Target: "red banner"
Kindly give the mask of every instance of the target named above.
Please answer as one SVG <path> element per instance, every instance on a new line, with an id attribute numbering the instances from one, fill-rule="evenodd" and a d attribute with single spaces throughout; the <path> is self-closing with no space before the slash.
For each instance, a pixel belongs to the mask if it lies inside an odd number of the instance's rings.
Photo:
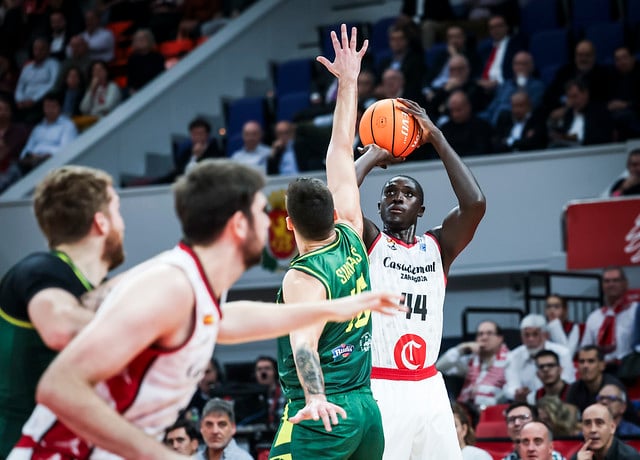
<path id="1" fill-rule="evenodd" d="M 612 265 L 628 266 L 633 265 L 640 265 L 640 199 L 611 199 L 602 201 L 576 202 L 567 206 L 566 217 L 567 269 L 585 269 L 600 268 Z"/>

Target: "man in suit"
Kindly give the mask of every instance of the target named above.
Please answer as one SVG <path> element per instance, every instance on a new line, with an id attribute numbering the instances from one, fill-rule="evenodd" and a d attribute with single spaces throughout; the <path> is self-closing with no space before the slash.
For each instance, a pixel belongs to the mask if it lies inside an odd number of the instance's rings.
<path id="1" fill-rule="evenodd" d="M 524 90 L 518 90 L 511 97 L 511 112 L 504 112 L 499 115 L 498 120 L 496 124 L 493 144 L 495 152 L 505 152 L 522 151 L 544 149 L 547 144 L 547 130 L 543 120 L 532 109 L 528 93 Z"/>
<path id="2" fill-rule="evenodd" d="M 509 35 L 509 27 L 504 17 L 499 15 L 494 15 L 488 19 L 488 28 L 489 34 L 493 43 L 491 47 L 487 49 L 485 53 L 481 53 L 480 57 L 483 67 L 482 73 L 478 82 L 485 90 L 492 92 L 501 84 L 513 77 L 512 61 L 517 51 L 523 50 L 523 45 L 517 36 L 513 36 Z"/>

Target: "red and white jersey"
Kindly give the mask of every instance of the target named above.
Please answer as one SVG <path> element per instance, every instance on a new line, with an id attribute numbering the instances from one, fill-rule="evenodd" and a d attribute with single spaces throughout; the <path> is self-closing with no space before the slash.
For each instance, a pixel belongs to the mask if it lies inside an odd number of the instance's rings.
<path id="1" fill-rule="evenodd" d="M 98 384 L 95 391 L 125 418 L 148 434 L 161 439 L 165 428 L 175 422 L 179 411 L 188 405 L 198 382 L 202 378 L 212 355 L 219 329 L 221 310 L 197 257 L 189 247 L 181 243 L 173 249 L 158 256 L 151 265 L 166 264 L 177 266 L 185 272 L 195 292 L 194 326 L 190 336 L 183 345 L 176 349 L 148 348 L 131 361 L 122 373 Z M 54 413 L 39 404 L 23 428 L 23 435 L 11 453 L 8 459 L 48 459 L 65 460 L 69 459 L 114 460 L 119 457 L 89 445 L 77 437 L 55 418 Z M 109 295 L 93 321 L 99 321 L 102 313 L 110 308 Z"/>
<path id="2" fill-rule="evenodd" d="M 438 357 L 443 327 L 443 307 L 446 284 L 446 277 L 443 270 L 439 244 L 433 235 L 427 233 L 417 237 L 415 243 L 410 245 L 381 232 L 369 250 L 371 287 L 373 291 L 387 291 L 405 294 L 405 303 L 411 310 L 405 315 L 393 315 L 389 316 L 373 313 L 372 326 L 372 378 L 387 378 L 403 380 L 419 380 L 427 378 L 435 373 L 434 365 Z"/>

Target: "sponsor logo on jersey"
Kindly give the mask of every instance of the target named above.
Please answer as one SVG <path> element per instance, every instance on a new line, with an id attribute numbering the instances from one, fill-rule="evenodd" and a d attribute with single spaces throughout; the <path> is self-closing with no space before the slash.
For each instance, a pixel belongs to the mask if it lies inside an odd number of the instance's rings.
<path id="1" fill-rule="evenodd" d="M 203 317 L 203 324 L 208 325 L 210 325 L 214 323 L 215 319 L 213 315 L 209 314 L 208 314 Z"/>
<path id="2" fill-rule="evenodd" d="M 372 337 L 370 332 L 365 332 L 361 337 L 359 342 L 360 350 L 364 352 L 368 352 L 371 348 L 371 345 Z"/>
<path id="3" fill-rule="evenodd" d="M 423 338 L 414 334 L 405 334 L 399 338 L 394 347 L 394 358 L 396 365 L 399 369 L 416 370 L 424 367 L 427 355 L 427 344 Z"/>
<path id="4" fill-rule="evenodd" d="M 390 237 L 386 237 L 386 242 L 388 247 L 392 250 L 397 250 L 396 242 L 391 238 Z"/>
<path id="5" fill-rule="evenodd" d="M 426 245 L 424 241 L 421 241 L 419 246 L 419 250 L 422 252 L 426 252 Z"/>
<path id="6" fill-rule="evenodd" d="M 347 358 L 355 349 L 354 345 L 348 344 L 342 344 L 337 347 L 331 350 L 333 360 L 335 361 L 341 358 Z"/>

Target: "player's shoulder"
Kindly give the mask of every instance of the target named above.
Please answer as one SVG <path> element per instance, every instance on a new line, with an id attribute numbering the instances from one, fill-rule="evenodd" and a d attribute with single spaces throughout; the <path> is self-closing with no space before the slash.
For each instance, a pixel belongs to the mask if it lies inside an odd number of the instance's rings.
<path id="1" fill-rule="evenodd" d="M 12 267 L 12 271 L 15 273 L 35 273 L 59 270 L 60 266 L 67 266 L 60 258 L 49 252 L 36 252 L 27 256 L 21 260 Z"/>

